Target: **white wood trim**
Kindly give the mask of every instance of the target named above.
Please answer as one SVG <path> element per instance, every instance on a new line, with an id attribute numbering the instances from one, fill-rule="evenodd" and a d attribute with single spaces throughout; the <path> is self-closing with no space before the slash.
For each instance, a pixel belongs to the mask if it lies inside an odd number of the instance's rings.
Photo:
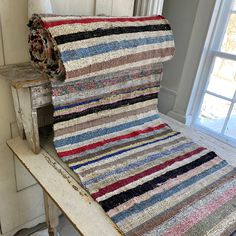
<path id="1" fill-rule="evenodd" d="M 234 99 L 230 99 L 220 95 L 214 93 L 207 90 L 208 85 L 209 81 L 213 68 L 216 57 L 218 57 L 236 61 L 236 56 L 232 54 L 218 51 L 222 42 L 224 34 L 226 30 L 227 25 L 229 16 L 229 11 L 233 1 L 224 0 L 224 1 L 217 0 L 215 6 L 214 10 L 203 51 L 198 68 L 196 78 L 188 106 L 187 111 L 187 124 L 190 124 L 199 128 L 201 125 L 198 123 L 198 119 L 200 112 L 205 93 L 207 93 L 231 102 L 231 104 L 224 123 L 222 130 L 218 133 L 208 130 L 207 127 L 201 127 L 201 131 L 202 130 L 206 129 L 207 132 L 217 136 L 218 135 L 220 139 L 235 145 L 235 140 L 229 137 L 224 134 L 228 122 L 233 108 Z"/>
<path id="2" fill-rule="evenodd" d="M 207 90 L 204 92 L 206 93 L 214 96 L 225 100 L 230 102 L 234 102 L 234 98 L 232 99 L 228 98 L 223 96 Z"/>
<path id="3" fill-rule="evenodd" d="M 234 54 L 232 54 L 224 52 L 216 51 L 212 51 L 213 54 L 217 57 L 219 57 L 225 59 L 232 60 L 236 61 L 236 55 Z"/>
<path id="4" fill-rule="evenodd" d="M 186 113 L 188 118 L 186 121 L 187 124 L 193 124 L 193 120 L 196 115 L 199 111 L 200 108 L 199 108 L 203 98 L 203 93 L 205 92 L 206 86 L 207 85 L 205 79 L 209 75 L 210 71 L 209 69 L 213 58 L 212 52 L 211 54 L 209 49 L 216 46 L 213 46 L 213 40 L 215 36 L 216 32 L 216 28 L 215 30 L 216 25 L 219 20 L 221 14 L 220 9 L 222 9 L 223 2 L 220 0 L 216 0 L 215 6 L 213 12 L 213 13 L 205 42 L 197 72 L 192 91 L 188 105 Z M 198 98 L 200 99 L 195 99 Z"/>
<path id="5" fill-rule="evenodd" d="M 133 16 L 134 6 L 134 0 L 113 0 L 112 11 L 111 15 L 114 16 Z"/>
<path id="6" fill-rule="evenodd" d="M 96 0 L 95 13 L 95 15 L 118 16 L 133 16 L 134 8 L 134 0 Z"/>
<path id="7" fill-rule="evenodd" d="M 141 6 L 141 4 L 142 0 L 135 0 L 134 7 L 134 16 L 137 16 L 139 13 Z"/>
<path id="8" fill-rule="evenodd" d="M 153 13 L 151 14 L 156 14 L 161 15 L 162 13 L 164 2 L 164 0 L 157 0 L 159 1 L 155 3 L 154 6 Z"/>
<path id="9" fill-rule="evenodd" d="M 108 0 L 96 0 L 95 13 L 96 16 L 101 15 L 103 15 L 110 16 L 112 12 L 112 8 L 113 2 L 112 0 L 106 1 Z"/>
<path id="10" fill-rule="evenodd" d="M 162 13 L 164 2 L 164 0 L 136 0 L 135 2 L 134 11 L 134 15 L 137 16 L 146 16 L 157 15 L 161 15 Z"/>

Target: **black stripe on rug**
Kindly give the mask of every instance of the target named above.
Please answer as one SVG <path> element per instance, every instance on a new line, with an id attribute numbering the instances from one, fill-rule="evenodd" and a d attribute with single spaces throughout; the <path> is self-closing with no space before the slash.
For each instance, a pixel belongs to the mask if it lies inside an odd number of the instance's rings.
<path id="1" fill-rule="evenodd" d="M 127 99 L 123 100 L 110 104 L 102 105 L 95 107 L 89 108 L 83 111 L 60 116 L 54 117 L 54 124 L 60 122 L 68 121 L 68 120 L 77 118 L 102 111 L 112 109 L 118 108 L 122 106 L 135 104 L 141 102 L 147 101 L 148 100 L 157 99 L 158 97 L 158 93 L 152 93 L 154 94 L 143 95 L 131 99 Z"/>
<path id="2" fill-rule="evenodd" d="M 211 160 L 217 156 L 214 152 L 210 152 L 198 159 L 193 161 L 192 162 L 173 170 L 169 171 L 164 174 L 153 179 L 145 183 L 134 188 L 128 190 L 119 194 L 113 196 L 103 201 L 99 202 L 99 203 L 103 208 L 106 212 L 123 203 L 135 197 L 143 194 L 157 187 L 170 179 L 176 178 L 176 177 L 185 173 Z"/>
<path id="3" fill-rule="evenodd" d="M 141 32 L 160 31 L 166 31 L 171 30 L 171 28 L 169 24 L 163 24 L 159 25 L 137 26 L 120 27 L 105 29 L 99 28 L 95 30 L 92 31 L 82 32 L 73 33 L 65 35 L 56 36 L 55 39 L 58 45 L 64 44 L 66 43 L 84 40 L 92 38 L 94 38 L 112 35 L 120 34 L 135 33 Z"/>

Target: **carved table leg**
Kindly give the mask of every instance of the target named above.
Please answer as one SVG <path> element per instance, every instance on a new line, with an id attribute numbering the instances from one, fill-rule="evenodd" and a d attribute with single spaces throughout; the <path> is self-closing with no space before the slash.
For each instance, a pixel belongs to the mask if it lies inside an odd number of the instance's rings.
<path id="1" fill-rule="evenodd" d="M 44 203 L 45 209 L 46 221 L 48 226 L 48 230 L 49 236 L 59 236 L 59 234 L 56 229 L 59 224 L 59 219 L 60 211 L 58 209 L 47 194 L 48 193 L 44 192 Z"/>

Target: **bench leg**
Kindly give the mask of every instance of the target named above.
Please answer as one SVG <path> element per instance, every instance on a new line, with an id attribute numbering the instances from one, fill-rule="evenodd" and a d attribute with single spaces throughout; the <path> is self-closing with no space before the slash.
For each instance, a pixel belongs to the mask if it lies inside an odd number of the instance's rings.
<path id="1" fill-rule="evenodd" d="M 20 107 L 20 105 L 18 93 L 17 89 L 13 87 L 11 87 L 12 94 L 13 98 L 14 107 L 17 121 L 18 131 L 19 129 L 19 134 L 22 139 L 25 139 L 24 129 L 23 125 L 22 114 Z"/>
<path id="2" fill-rule="evenodd" d="M 37 154 L 40 152 L 39 132 L 38 131 L 38 124 L 37 109 L 32 108 L 31 99 L 30 89 L 28 88 L 20 88 L 22 89 L 18 89 L 18 95 L 20 104 L 22 121 L 24 130 L 26 137 L 28 143 L 32 151 Z"/>
<path id="3" fill-rule="evenodd" d="M 44 192 L 44 203 L 45 209 L 46 221 L 47 223 L 49 236 L 59 236 L 59 233 L 57 231 L 57 227 L 59 224 L 59 218 L 60 212 L 50 198 L 47 194 L 47 193 Z"/>

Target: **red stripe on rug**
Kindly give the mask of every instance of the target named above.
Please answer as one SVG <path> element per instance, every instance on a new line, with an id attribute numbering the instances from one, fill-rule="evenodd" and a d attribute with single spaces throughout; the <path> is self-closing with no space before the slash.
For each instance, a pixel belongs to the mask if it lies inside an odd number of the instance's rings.
<path id="1" fill-rule="evenodd" d="M 201 152 L 202 151 L 206 149 L 206 148 L 201 147 L 194 150 L 192 151 L 179 156 L 173 159 L 167 161 L 163 163 L 150 168 L 144 171 L 137 174 L 124 179 L 122 179 L 114 183 L 104 187 L 105 188 L 101 188 L 98 192 L 92 194 L 91 196 L 95 199 L 102 196 L 103 195 L 118 189 L 119 188 L 124 186 L 139 179 L 154 173 L 163 169 L 175 163 L 176 162 L 181 161 L 190 157 Z"/>
<path id="2" fill-rule="evenodd" d="M 58 156 L 62 158 L 63 157 L 76 154 L 89 150 L 97 148 L 97 147 L 105 145 L 105 144 L 117 141 L 124 139 L 126 139 L 138 136 L 138 135 L 148 133 L 157 130 L 161 129 L 167 126 L 166 124 L 162 124 L 157 126 L 152 127 L 148 127 L 148 128 L 143 130 L 139 130 L 132 132 L 128 134 L 123 135 L 101 141 L 87 145 L 74 149 L 67 151 L 62 152 L 58 152 Z"/>
<path id="3" fill-rule="evenodd" d="M 64 20 L 48 22 L 43 22 L 43 27 L 48 28 L 49 28 L 57 26 L 69 24 L 74 24 L 78 23 L 85 24 L 99 22 L 134 22 L 152 20 L 157 20 L 166 19 L 162 16 L 158 15 L 158 16 L 145 17 L 129 18 L 131 17 L 111 18 L 94 18 L 78 19 Z"/>

